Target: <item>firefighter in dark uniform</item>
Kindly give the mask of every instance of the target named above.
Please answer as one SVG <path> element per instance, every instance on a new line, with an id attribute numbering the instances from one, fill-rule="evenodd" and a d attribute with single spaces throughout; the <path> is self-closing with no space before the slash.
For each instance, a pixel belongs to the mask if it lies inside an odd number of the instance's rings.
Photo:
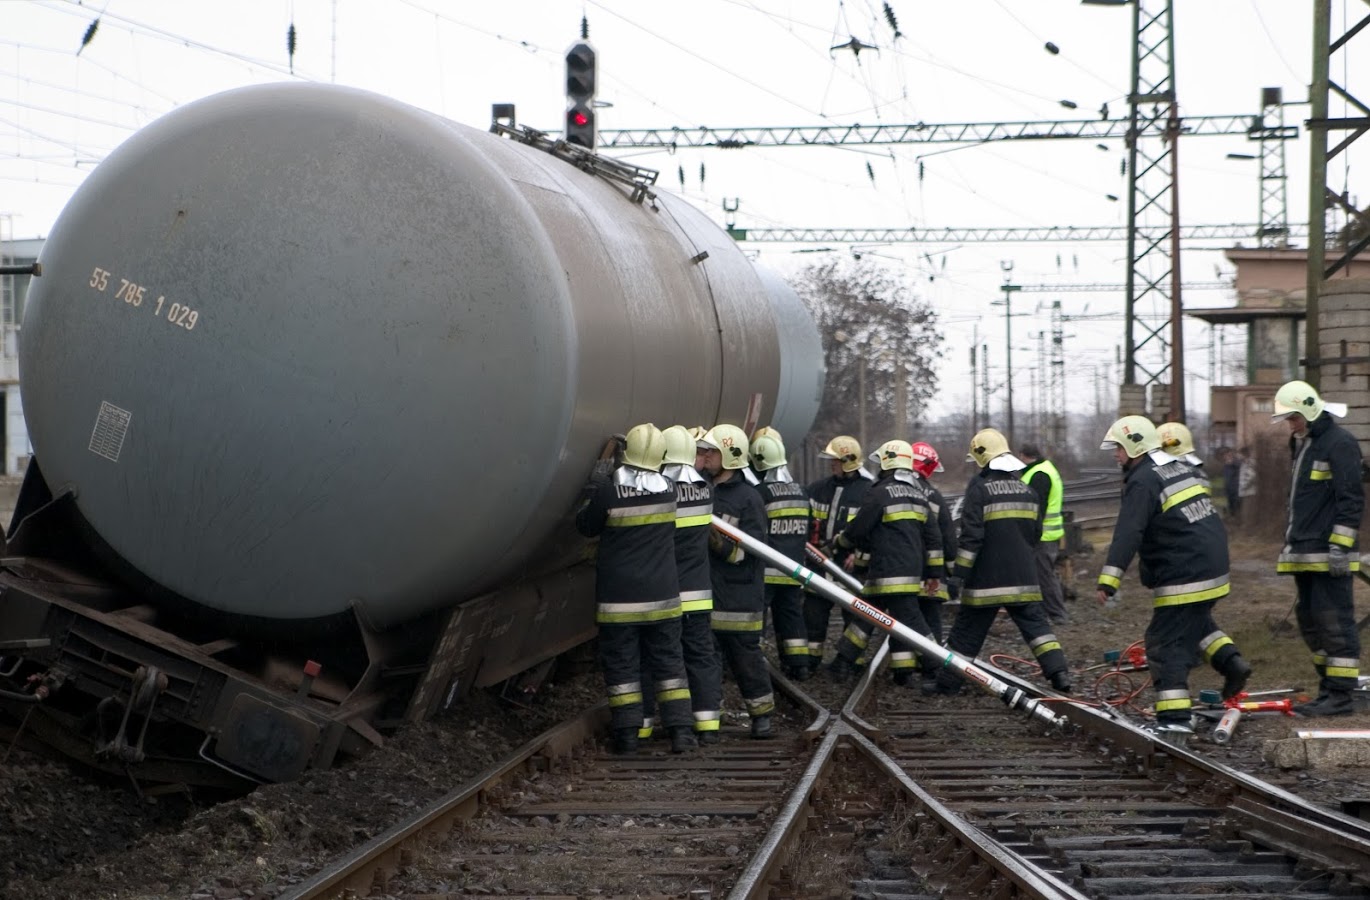
<path id="1" fill-rule="evenodd" d="M 713 602 L 708 539 L 711 532 L 710 519 L 713 509 L 712 486 L 694 467 L 697 454 L 695 438 L 682 426 L 673 426 L 663 431 L 666 447 L 663 474 L 675 483 L 677 508 L 675 538 L 676 561 L 682 605 L 682 647 L 692 703 L 696 736 L 700 743 L 709 744 L 718 742 L 722 699 L 722 668 L 711 625 Z"/>
<path id="2" fill-rule="evenodd" d="M 789 471 L 785 449 L 780 432 L 767 427 L 754 434 L 750 446 L 751 465 L 760 478 L 759 488 L 768 521 L 768 542 L 771 547 L 791 559 L 803 563 L 810 526 L 810 510 L 808 497 L 803 486 L 795 482 Z M 783 571 L 767 566 L 764 570 L 766 604 L 771 614 L 778 653 L 784 673 L 794 680 L 805 680 L 810 674 L 807 634 L 804 617 L 804 593 L 798 581 Z"/>
<path id="3" fill-rule="evenodd" d="M 722 655 L 734 677 L 751 720 L 752 738 L 768 738 L 773 735 L 771 718 L 776 704 L 760 643 L 764 622 L 764 589 L 762 562 L 724 534 L 711 528 L 709 540 L 714 607 L 711 624 Z M 742 475 L 748 464 L 749 444 L 745 431 L 733 425 L 717 424 L 698 441 L 697 469 L 713 482 L 714 514 L 760 542 L 767 541 L 767 522 L 760 493 Z"/>
<path id="4" fill-rule="evenodd" d="M 1067 624 L 1069 619 L 1061 584 L 1056 572 L 1056 563 L 1064 530 L 1063 507 L 1063 481 L 1054 464 L 1033 444 L 1026 444 L 1021 447 L 1022 460 L 1028 465 L 1020 478 L 1037 492 L 1043 511 L 1042 537 L 1036 549 L 1036 559 L 1039 583 L 1043 594 L 1043 604 L 1050 622 L 1054 624 Z"/>
<path id="5" fill-rule="evenodd" d="M 1274 419 L 1287 419 L 1291 433 L 1290 448 L 1294 460 L 1286 542 L 1278 560 L 1277 572 L 1294 575 L 1298 594 L 1295 615 L 1321 681 L 1319 695 L 1314 701 L 1294 707 L 1297 714 L 1310 717 L 1347 715 L 1354 710 L 1352 691 L 1358 686 L 1360 645 L 1353 608 L 1352 573 L 1360 570 L 1358 534 L 1363 513 L 1362 456 L 1356 439 L 1331 418 L 1346 415 L 1346 405 L 1324 401 L 1309 384 L 1296 380 L 1281 387 L 1274 398 Z"/>
<path id="6" fill-rule="evenodd" d="M 827 478 L 811 483 L 807 488 L 812 515 L 810 541 L 816 546 L 832 546 L 837 536 L 856 513 L 875 478 L 863 468 L 860 443 L 852 436 L 840 435 L 832 439 L 818 457 L 830 460 L 831 474 Z M 806 592 L 804 596 L 804 610 L 811 670 L 816 670 L 822 663 L 833 602 L 815 593 Z M 858 577 L 864 576 L 866 559 L 859 551 L 835 559 Z M 843 621 L 849 625 L 852 617 L 844 612 Z"/>
<path id="7" fill-rule="evenodd" d="M 1098 598 L 1101 605 L 1114 595 L 1134 555 L 1139 556 L 1141 583 L 1154 591 L 1154 609 L 1145 637 L 1147 659 L 1155 695 L 1156 726 L 1159 731 L 1182 735 L 1192 732 L 1188 671 L 1205 659 L 1225 678 L 1221 696 L 1228 700 L 1240 693 L 1252 672 L 1236 645 L 1216 624 L 1212 613 L 1218 599 L 1229 594 L 1229 559 L 1225 527 L 1210 500 L 1208 489 L 1188 464 L 1161 450 L 1161 438 L 1154 425 L 1143 416 L 1127 416 L 1116 421 L 1109 429 L 1100 448 L 1111 449 L 1124 473 L 1123 497 L 1107 559 L 1098 579 Z"/>
<path id="8" fill-rule="evenodd" d="M 836 547 L 842 550 L 860 549 L 868 553 L 871 560 L 862 596 L 875 606 L 891 614 L 897 621 L 926 636 L 932 635 L 917 602 L 921 591 L 937 592 L 943 568 L 941 534 L 929 506 L 926 486 L 912 470 L 913 453 L 909 444 L 901 440 L 886 441 L 872 456 L 882 471 L 854 517 L 836 539 Z M 839 641 L 830 672 L 842 678 L 855 672 L 857 659 L 864 656 L 872 628 L 865 620 L 853 616 Z M 914 649 L 900 642 L 891 651 L 889 666 L 895 685 L 909 685 L 919 664 Z"/>
<path id="9" fill-rule="evenodd" d="M 684 752 L 697 746 L 691 728 L 691 700 L 681 647 L 681 601 L 675 561 L 676 492 L 674 486 L 659 473 L 666 447 L 662 434 L 652 423 L 633 427 L 627 434 L 621 463 L 608 478 L 593 480 L 586 490 L 590 495 L 577 514 L 576 526 L 583 535 L 599 538 L 596 572 L 596 619 L 599 626 L 599 647 L 611 712 L 614 752 L 623 754 L 637 752 L 639 728 L 644 721 L 642 671 L 650 672 L 661 717 L 670 734 L 672 752 Z"/>
<path id="10" fill-rule="evenodd" d="M 954 569 L 954 554 L 957 543 L 955 525 L 949 505 L 936 486 L 931 483 L 931 475 L 945 471 L 936 450 L 926 442 L 912 443 L 913 469 L 923 481 L 927 491 L 930 514 L 936 521 L 941 538 L 941 556 L 929 556 L 930 562 L 940 561 L 944 567 L 944 577 L 934 591 L 923 591 L 919 597 L 919 607 L 933 639 L 940 644 L 945 636 L 942 613 L 942 605 L 951 599 L 949 583 Z M 940 661 L 924 658 L 921 670 L 924 680 L 935 680 Z"/>
<path id="11" fill-rule="evenodd" d="M 947 641 L 947 648 L 970 660 L 979 652 L 1001 606 L 1009 613 L 1052 686 L 1064 693 L 1072 688 L 1066 657 L 1047 619 L 1037 578 L 1035 551 L 1041 535 L 1041 512 L 1036 493 L 1018 477 L 1026 466 L 1013 456 L 1003 435 L 995 429 L 984 429 L 972 438 L 968 460 L 982 467 L 967 486 L 962 505 L 956 569 L 962 578 L 961 603 Z M 942 667 L 935 681 L 923 685 L 928 694 L 957 694 L 962 680 L 953 669 Z"/>

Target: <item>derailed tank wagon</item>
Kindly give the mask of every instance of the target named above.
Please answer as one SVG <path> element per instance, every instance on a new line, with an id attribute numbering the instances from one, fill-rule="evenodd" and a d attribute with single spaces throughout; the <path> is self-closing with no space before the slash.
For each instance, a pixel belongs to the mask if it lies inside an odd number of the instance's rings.
<path id="1" fill-rule="evenodd" d="M 0 725 L 91 764 L 152 779 L 228 785 L 289 778 L 379 741 L 386 727 L 431 713 L 461 691 L 502 681 L 593 636 L 592 570 L 568 520 L 585 474 L 608 434 L 636 421 L 771 423 L 787 434 L 803 435 L 817 410 L 822 376 L 818 334 L 795 295 L 778 278 L 760 273 L 722 230 L 684 202 L 652 191 L 650 174 L 523 132 L 517 141 L 471 129 L 376 95 L 332 86 L 291 84 L 240 89 L 183 107 L 137 133 L 90 175 L 55 224 L 27 300 L 19 351 L 24 410 L 34 447 L 0 576 Z"/>

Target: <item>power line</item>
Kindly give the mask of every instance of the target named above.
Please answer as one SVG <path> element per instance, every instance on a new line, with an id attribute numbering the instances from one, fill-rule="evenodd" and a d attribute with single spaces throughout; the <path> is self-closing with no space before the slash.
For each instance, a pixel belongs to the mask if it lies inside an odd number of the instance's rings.
<path id="1" fill-rule="evenodd" d="M 857 243 L 862 244 L 992 242 L 1121 241 L 1126 240 L 1129 230 L 1127 225 L 1106 226 L 1067 226 L 896 228 L 730 228 L 729 232 L 735 240 L 753 243 Z M 1181 225 L 1179 237 L 1184 240 L 1237 240 L 1255 236 L 1260 228 L 1257 224 Z M 1136 234 L 1160 240 L 1169 233 L 1169 226 L 1139 226 Z M 1306 226 L 1290 226 L 1289 236 L 1307 235 Z"/>

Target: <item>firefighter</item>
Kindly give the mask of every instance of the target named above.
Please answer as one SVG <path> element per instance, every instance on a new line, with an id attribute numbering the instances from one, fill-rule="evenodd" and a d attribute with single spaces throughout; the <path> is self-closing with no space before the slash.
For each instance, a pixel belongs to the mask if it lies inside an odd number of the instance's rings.
<path id="1" fill-rule="evenodd" d="M 1277 572 L 1294 575 L 1298 596 L 1295 612 L 1303 639 L 1312 653 L 1313 663 L 1321 681 L 1317 699 L 1295 707 L 1295 713 L 1309 717 L 1349 715 L 1353 710 L 1353 691 L 1358 685 L 1360 645 L 1353 609 L 1352 573 L 1360 570 L 1358 534 L 1364 507 L 1361 452 L 1355 438 L 1331 418 L 1346 415 L 1346 405 L 1324 401 L 1313 387 L 1300 380 L 1284 384 L 1275 395 L 1273 418 L 1288 421 L 1293 465 L 1289 515 L 1284 547 L 1278 559 Z"/>
<path id="2" fill-rule="evenodd" d="M 927 637 L 932 635 L 917 602 L 920 592 L 937 592 L 943 568 L 941 534 L 929 506 L 926 486 L 913 471 L 913 451 L 908 443 L 900 439 L 885 442 L 870 458 L 880 466 L 879 479 L 868 492 L 858 512 L 836 538 L 836 548 L 843 550 L 861 549 L 869 554 L 870 563 L 863 596 L 873 605 L 891 614 L 895 619 Z M 838 642 L 837 653 L 829 669 L 835 676 L 844 677 L 856 672 L 856 660 L 864 656 L 872 628 L 864 619 L 852 617 Z M 890 669 L 895 685 L 909 685 L 919 664 L 914 649 L 901 643 L 890 654 Z"/>
<path id="3" fill-rule="evenodd" d="M 1156 426 L 1161 442 L 1161 449 L 1171 456 L 1180 459 L 1190 466 L 1211 494 L 1211 482 L 1204 468 L 1204 461 L 1196 454 L 1192 433 L 1184 424 L 1175 422 L 1167 422 Z"/>
<path id="4" fill-rule="evenodd" d="M 810 483 L 807 488 L 812 514 L 810 542 L 818 546 L 832 546 L 837 535 L 857 512 L 867 492 L 874 482 L 874 477 L 863 467 L 860 443 L 849 435 L 840 435 L 831 439 L 818 457 L 830 460 L 830 477 Z M 807 591 L 804 596 L 804 610 L 811 672 L 821 666 L 827 637 L 832 601 Z M 854 572 L 859 568 L 864 575 L 865 561 L 859 551 L 836 560 Z M 843 611 L 844 622 L 850 624 L 851 616 Z"/>
<path id="5" fill-rule="evenodd" d="M 764 621 L 764 587 L 762 562 L 721 532 L 711 529 L 709 541 L 714 608 L 711 623 L 722 656 L 735 678 L 751 721 L 752 738 L 772 738 L 773 692 L 760 642 Z M 767 521 L 760 493 L 741 474 L 748 464 L 749 443 L 743 430 L 730 424 L 717 424 L 697 442 L 696 468 L 713 483 L 714 514 L 759 541 L 767 541 Z"/>
<path id="6" fill-rule="evenodd" d="M 941 538 L 942 558 L 945 576 L 935 591 L 923 591 L 918 598 L 919 608 L 934 640 L 940 644 L 944 639 L 942 605 L 951 599 L 950 584 L 954 568 L 953 552 L 956 546 L 956 530 L 949 505 L 940 492 L 931 482 L 931 475 L 945 471 L 936 450 L 926 442 L 912 443 L 913 469 L 923 480 L 928 496 L 930 515 L 936 521 Z M 940 661 L 925 658 L 920 668 L 925 681 L 935 679 Z"/>
<path id="7" fill-rule="evenodd" d="M 1203 659 L 1225 677 L 1221 696 L 1229 700 L 1241 692 L 1252 671 L 1235 644 L 1216 624 L 1212 613 L 1218 599 L 1229 593 L 1229 559 L 1225 527 L 1210 500 L 1208 490 L 1188 464 L 1161 450 L 1161 436 L 1148 419 L 1136 415 L 1120 418 L 1108 429 L 1100 449 L 1111 450 L 1124 473 L 1123 496 L 1106 562 L 1099 576 L 1097 598 L 1104 605 L 1114 595 L 1133 556 L 1139 556 L 1140 581 L 1155 594 L 1152 618 L 1145 635 L 1146 653 L 1155 695 L 1156 726 L 1159 731 L 1183 734 L 1192 733 L 1188 672 Z"/>
<path id="8" fill-rule="evenodd" d="M 802 485 L 795 482 L 789 471 L 784 444 L 779 432 L 771 428 L 763 428 L 755 434 L 750 444 L 751 465 L 761 478 L 759 488 L 768 522 L 768 543 L 773 549 L 798 562 L 803 562 L 810 525 L 809 500 Z M 788 677 L 802 681 L 810 675 L 808 642 L 804 616 L 803 591 L 798 581 L 786 572 L 767 566 L 764 571 L 766 606 L 770 611 L 782 668 Z"/>
<path id="9" fill-rule="evenodd" d="M 599 537 L 596 570 L 596 619 L 599 626 L 599 649 L 610 704 L 614 751 L 622 755 L 636 752 L 644 716 L 642 670 L 650 672 L 661 717 L 670 735 L 672 752 L 681 753 L 696 747 L 691 726 L 691 700 L 681 647 L 681 603 L 674 548 L 676 493 L 672 484 L 659 473 L 666 448 L 663 434 L 648 422 L 634 427 L 626 435 L 621 462 L 607 478 L 595 478 L 587 488 L 588 497 L 575 517 L 578 530 L 588 537 Z"/>
<path id="10" fill-rule="evenodd" d="M 1042 535 L 1035 550 L 1035 558 L 1044 607 L 1050 622 L 1054 624 L 1065 624 L 1070 621 L 1056 567 L 1061 539 L 1064 535 L 1063 504 L 1063 482 L 1057 469 L 1035 444 L 1025 444 L 1020 448 L 1021 458 L 1027 465 L 1020 479 L 1029 485 L 1038 496 L 1043 512 Z"/>
<path id="11" fill-rule="evenodd" d="M 1019 479 L 1025 465 L 1010 452 L 1006 439 L 998 430 L 984 429 L 972 438 L 968 459 L 981 467 L 971 480 L 963 498 L 956 568 L 962 579 L 961 604 L 946 643 L 949 649 L 970 660 L 978 653 L 1001 606 L 1009 613 L 1052 686 L 1065 694 L 1072 686 L 1065 656 L 1044 612 L 1034 553 L 1042 532 L 1040 505 L 1035 492 Z M 923 685 L 926 694 L 956 694 L 961 686 L 961 678 L 953 669 L 942 667 L 935 681 Z"/>
<path id="12" fill-rule="evenodd" d="M 713 604 L 708 541 L 713 504 L 711 484 L 695 469 L 696 442 L 687 429 L 677 425 L 666 429 L 663 434 L 666 446 L 663 473 L 675 483 L 677 508 L 675 536 L 675 556 L 681 595 L 682 617 L 682 648 L 693 710 L 695 735 L 700 743 L 711 744 L 719 740 L 720 712 L 722 701 L 722 668 L 711 626 Z"/>

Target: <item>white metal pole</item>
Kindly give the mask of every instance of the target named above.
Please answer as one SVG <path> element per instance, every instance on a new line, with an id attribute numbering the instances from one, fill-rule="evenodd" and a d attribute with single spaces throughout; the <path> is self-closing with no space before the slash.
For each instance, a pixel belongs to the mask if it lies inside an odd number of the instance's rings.
<path id="1" fill-rule="evenodd" d="M 1046 723 L 1061 726 L 1067 723 L 1065 717 L 1057 715 L 1043 702 L 1002 681 L 930 639 L 909 628 L 867 602 L 821 577 L 814 571 L 787 557 L 716 516 L 712 516 L 713 527 L 739 543 L 749 552 L 798 581 L 808 590 L 822 595 L 916 649 L 942 659 L 944 665 L 1006 704 Z"/>

